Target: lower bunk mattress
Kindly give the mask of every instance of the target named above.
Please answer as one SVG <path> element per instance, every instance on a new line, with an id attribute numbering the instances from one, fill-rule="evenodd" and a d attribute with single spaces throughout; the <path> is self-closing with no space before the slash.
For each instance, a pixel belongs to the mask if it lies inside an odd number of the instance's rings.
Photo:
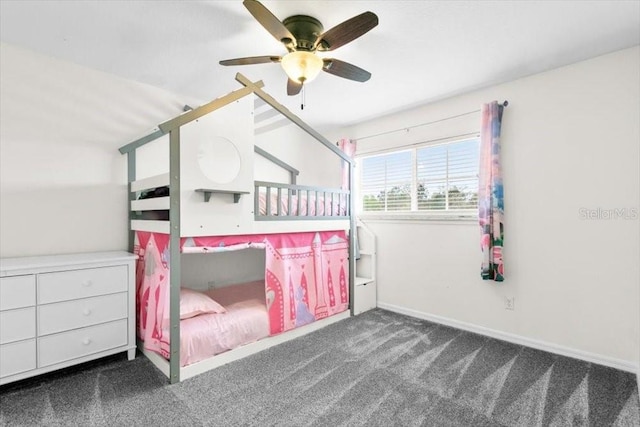
<path id="1" fill-rule="evenodd" d="M 224 352 L 269 336 L 269 319 L 265 300 L 264 281 L 258 281 L 209 290 L 204 293 L 227 310 L 222 313 L 208 313 L 181 320 L 180 335 L 181 333 L 180 365 L 184 366 L 192 364 Z"/>

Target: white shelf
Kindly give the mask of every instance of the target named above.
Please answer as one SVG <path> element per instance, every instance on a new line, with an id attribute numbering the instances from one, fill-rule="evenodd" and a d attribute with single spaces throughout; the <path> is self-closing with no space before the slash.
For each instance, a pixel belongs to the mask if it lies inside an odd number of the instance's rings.
<path id="1" fill-rule="evenodd" d="M 355 284 L 356 286 L 363 285 L 373 282 L 375 280 L 372 278 L 360 277 L 356 277 L 355 280 Z"/>
<path id="2" fill-rule="evenodd" d="M 376 240 L 375 236 L 362 222 L 358 221 L 356 229 L 360 256 L 356 261 L 356 272 L 354 296 L 354 314 L 356 315 L 376 307 L 377 303 L 376 274 Z"/>
<path id="3" fill-rule="evenodd" d="M 248 191 L 230 190 L 204 189 L 195 189 L 195 191 L 204 194 L 204 201 L 208 203 L 212 194 L 229 194 L 233 195 L 234 203 L 239 203 L 240 197 L 244 194 L 251 194 Z"/>

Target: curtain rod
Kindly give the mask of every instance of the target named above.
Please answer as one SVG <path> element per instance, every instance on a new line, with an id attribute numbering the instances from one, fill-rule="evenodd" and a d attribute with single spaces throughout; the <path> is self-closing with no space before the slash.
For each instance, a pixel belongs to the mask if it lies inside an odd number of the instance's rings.
<path id="1" fill-rule="evenodd" d="M 461 134 L 438 138 L 431 139 L 402 145 L 392 147 L 361 152 L 356 153 L 359 156 L 369 156 L 375 154 L 380 154 L 384 153 L 398 151 L 396 150 L 412 147 L 421 146 L 442 141 L 451 141 L 460 140 L 464 138 L 473 137 L 478 137 L 480 132 L 471 132 L 469 133 Z"/>
<path id="2" fill-rule="evenodd" d="M 372 135 L 370 135 L 358 138 L 355 138 L 355 141 L 359 141 L 371 138 L 385 135 L 397 132 L 403 131 L 407 132 L 412 129 L 452 119 L 476 113 L 480 112 L 482 110 L 479 109 L 475 110 L 444 118 L 411 126 L 401 128 Z M 502 104 L 498 104 L 504 107 L 508 107 L 508 100 L 505 100 Z"/>

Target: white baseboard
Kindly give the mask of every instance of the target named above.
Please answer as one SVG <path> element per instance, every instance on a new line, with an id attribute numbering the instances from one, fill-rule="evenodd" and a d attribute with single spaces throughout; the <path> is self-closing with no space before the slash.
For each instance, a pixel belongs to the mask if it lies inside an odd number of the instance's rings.
<path id="1" fill-rule="evenodd" d="M 495 330 L 472 324 L 436 315 L 426 313 L 386 303 L 378 302 L 377 306 L 382 309 L 402 314 L 467 331 L 540 350 L 589 362 L 610 367 L 624 371 L 635 373 L 638 377 L 639 385 L 640 383 L 640 370 L 637 364 L 627 361 L 604 356 L 525 337 L 518 335 Z"/>

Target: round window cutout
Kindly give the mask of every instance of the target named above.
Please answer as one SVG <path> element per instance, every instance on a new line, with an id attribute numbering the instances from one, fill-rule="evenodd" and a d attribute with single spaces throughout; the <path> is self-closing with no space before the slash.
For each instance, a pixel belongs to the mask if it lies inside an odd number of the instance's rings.
<path id="1" fill-rule="evenodd" d="M 203 174 L 210 180 L 216 183 L 224 184 L 232 182 L 238 176 L 241 166 L 241 157 L 235 145 L 229 140 L 223 137 L 218 136 L 206 141 L 201 142 L 198 146 L 197 158 L 199 167 Z"/>

